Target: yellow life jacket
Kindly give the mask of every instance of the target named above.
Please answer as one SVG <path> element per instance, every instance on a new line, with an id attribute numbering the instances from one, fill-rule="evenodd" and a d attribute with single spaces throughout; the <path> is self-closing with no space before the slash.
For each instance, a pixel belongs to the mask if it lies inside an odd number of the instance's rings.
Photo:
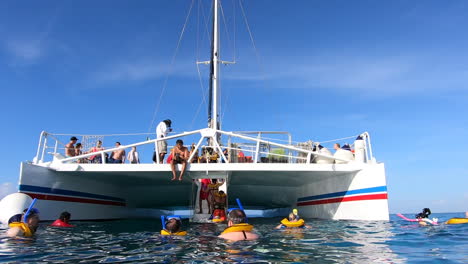
<path id="1" fill-rule="evenodd" d="M 226 228 L 221 234 L 224 234 L 234 232 L 238 232 L 245 231 L 249 232 L 252 231 L 253 227 L 252 225 L 245 223 L 239 223 L 241 224 L 236 224 Z"/>
<path id="2" fill-rule="evenodd" d="M 285 218 L 281 221 L 281 225 L 282 224 L 287 227 L 300 227 L 304 226 L 305 223 L 303 219 L 299 219 L 299 220 L 294 222 L 290 222 L 287 218 Z"/>
<path id="3" fill-rule="evenodd" d="M 164 229 L 162 230 L 161 231 L 161 235 L 168 235 L 183 236 L 187 235 L 187 232 L 185 231 L 180 231 L 175 233 L 171 233 L 171 232 L 165 229 Z"/>
<path id="4" fill-rule="evenodd" d="M 223 185 L 219 183 L 211 183 L 207 185 L 209 186 L 207 187 L 211 190 L 209 191 L 217 190 L 219 186 Z"/>
<path id="5" fill-rule="evenodd" d="M 25 237 L 32 237 L 33 235 L 32 231 L 31 230 L 27 224 L 23 222 L 13 222 L 9 224 L 10 229 L 11 228 L 18 227 L 22 229 Z"/>

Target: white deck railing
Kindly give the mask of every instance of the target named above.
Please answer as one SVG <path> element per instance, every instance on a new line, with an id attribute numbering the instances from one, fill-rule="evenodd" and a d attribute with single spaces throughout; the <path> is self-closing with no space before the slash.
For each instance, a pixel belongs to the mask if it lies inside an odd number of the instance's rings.
<path id="1" fill-rule="evenodd" d="M 352 162 L 354 161 L 335 157 L 321 153 L 317 150 L 301 148 L 298 144 L 292 142 L 291 135 L 286 132 L 228 132 L 206 128 L 172 135 L 159 139 L 149 139 L 131 144 L 122 145 L 118 147 L 109 148 L 99 151 L 86 153 L 78 156 L 57 158 L 60 150 L 64 149 L 65 143 L 60 140 L 59 137 L 68 136 L 74 136 L 65 134 L 53 134 L 43 131 L 40 136 L 38 147 L 33 163 L 38 164 L 47 162 L 47 154 L 51 157 L 55 156 L 55 159 L 62 163 L 72 163 L 84 160 L 93 156 L 100 155 L 102 163 L 106 163 L 105 155 L 114 151 L 128 148 L 148 145 L 153 146 L 156 154 L 156 163 L 160 163 L 158 144 L 159 141 L 176 139 L 199 135 L 198 141 L 195 146 L 195 151 L 190 154 L 189 163 L 199 151 L 207 146 L 202 145 L 204 140 L 212 142 L 210 147 L 218 154 L 219 162 L 232 163 L 252 162 L 253 163 L 267 162 L 276 163 L 313 163 L 313 157 L 320 157 L 329 160 L 331 164 L 336 160 L 344 162 Z M 369 133 L 365 132 L 360 134 L 364 141 L 364 147 L 365 159 L 361 162 L 374 162 L 375 160 L 373 156 Z M 266 135 L 287 135 L 286 144 L 274 142 L 272 139 L 261 138 Z M 227 138 L 225 145 L 220 145 L 215 139 L 222 136 L 225 140 Z M 105 136 L 127 136 L 144 135 L 144 134 L 117 134 Z M 237 155 L 241 151 L 248 154 L 245 159 L 238 158 Z M 227 158 L 223 153 L 223 149 L 227 149 L 229 154 Z M 310 147 L 314 144 L 318 146 L 319 142 L 314 142 L 310 141 Z M 281 152 L 274 152 L 275 149 Z"/>

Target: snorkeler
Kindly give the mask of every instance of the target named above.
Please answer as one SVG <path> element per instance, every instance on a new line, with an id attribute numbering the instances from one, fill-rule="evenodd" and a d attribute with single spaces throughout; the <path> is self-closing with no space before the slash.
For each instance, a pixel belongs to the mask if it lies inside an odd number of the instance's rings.
<path id="1" fill-rule="evenodd" d="M 32 237 L 35 233 L 38 227 L 39 221 L 40 221 L 39 216 L 39 212 L 35 207 L 30 209 L 25 209 L 23 214 L 12 216 L 9 221 L 9 229 L 6 234 L 10 237 Z"/>
<path id="2" fill-rule="evenodd" d="M 74 225 L 72 225 L 69 223 L 71 216 L 72 215 L 68 212 L 64 211 L 65 212 L 62 212 L 59 218 L 60 219 L 55 220 L 51 225 L 51 226 L 58 227 L 74 227 Z"/>
<path id="3" fill-rule="evenodd" d="M 284 218 L 281 222 L 275 229 L 286 228 L 296 228 L 294 227 L 303 228 L 310 228 L 310 226 L 306 225 L 304 221 L 304 220 L 299 217 L 297 209 L 293 209 L 293 211 L 289 214 L 288 218 Z"/>
<path id="4" fill-rule="evenodd" d="M 247 218 L 243 210 L 239 209 L 235 209 L 230 211 L 228 215 L 228 226 L 218 237 L 232 241 L 247 240 L 253 240 L 258 239 L 258 235 L 252 232 L 253 226 L 247 223 Z"/>
<path id="5" fill-rule="evenodd" d="M 181 231 L 182 222 L 179 216 L 161 216 L 162 224 L 163 224 L 163 228 L 161 231 L 161 235 L 166 235 L 183 236 L 187 235 L 187 231 Z"/>

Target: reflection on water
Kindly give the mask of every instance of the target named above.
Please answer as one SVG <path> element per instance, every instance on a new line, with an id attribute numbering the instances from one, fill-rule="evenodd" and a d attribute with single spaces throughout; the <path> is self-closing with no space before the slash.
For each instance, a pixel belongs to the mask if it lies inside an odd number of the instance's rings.
<path id="1" fill-rule="evenodd" d="M 160 223 L 156 220 L 126 220 L 106 222 L 78 222 L 76 228 L 64 229 L 49 227 L 43 223 L 35 239 L 26 240 L 13 240 L 0 235 L 0 263 L 36 263 L 40 262 L 57 263 L 155 263 L 217 263 L 242 262 L 246 263 L 269 262 L 320 263 L 384 263 L 429 262 L 438 263 L 443 260 L 453 263 L 468 263 L 466 248 L 468 244 L 468 226 L 441 226 L 425 228 L 393 218 L 390 222 L 338 221 L 315 220 L 311 219 L 307 221 L 312 229 L 274 230 L 280 219 L 250 219 L 261 239 L 257 241 L 242 241 L 231 243 L 218 239 L 217 235 L 223 230 L 224 225 L 183 223 L 190 233 L 187 237 L 159 237 Z"/>

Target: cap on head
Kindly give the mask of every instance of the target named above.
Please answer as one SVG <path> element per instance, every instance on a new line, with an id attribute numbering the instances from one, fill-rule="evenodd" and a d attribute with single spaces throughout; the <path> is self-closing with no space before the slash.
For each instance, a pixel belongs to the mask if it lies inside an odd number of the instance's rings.
<path id="1" fill-rule="evenodd" d="M 292 211 L 294 215 L 298 215 L 298 210 L 297 209 L 293 209 Z"/>
<path id="2" fill-rule="evenodd" d="M 73 140 L 79 140 L 74 136 L 70 138 L 71 142 Z"/>

